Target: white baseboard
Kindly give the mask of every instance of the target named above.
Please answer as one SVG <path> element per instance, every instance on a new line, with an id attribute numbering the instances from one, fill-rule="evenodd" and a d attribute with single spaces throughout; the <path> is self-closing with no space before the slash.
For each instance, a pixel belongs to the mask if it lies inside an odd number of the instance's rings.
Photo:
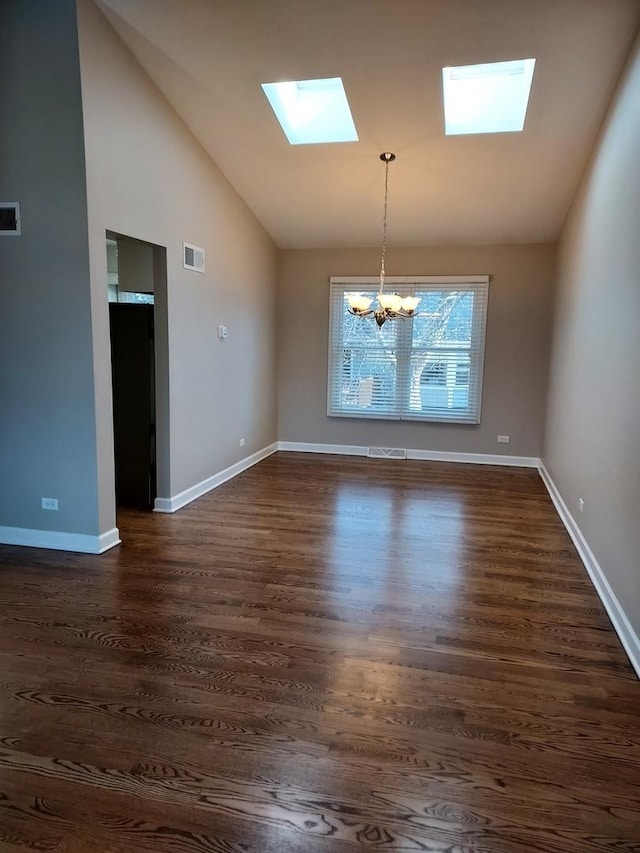
<path id="1" fill-rule="evenodd" d="M 531 457 L 455 452 L 434 451 L 430 450 L 406 449 L 406 459 L 480 464 L 537 468 L 540 460 L 536 457 Z M 277 450 L 286 451 L 354 456 L 367 456 L 368 446 L 325 444 L 319 444 L 299 442 L 279 441 Z"/>
<path id="2" fill-rule="evenodd" d="M 365 446 L 341 445 L 283 441 L 278 441 L 278 451 L 286 451 L 310 453 L 325 454 L 332 454 L 352 456 L 366 456 L 368 448 Z"/>
<path id="3" fill-rule="evenodd" d="M 278 442 L 274 443 L 262 449 L 183 491 L 174 496 L 167 498 L 159 497 L 154 500 L 154 512 L 173 513 L 256 464 L 278 450 Z"/>
<path id="4" fill-rule="evenodd" d="M 5 544 L 95 554 L 100 554 L 120 543 L 118 528 L 113 528 L 109 531 L 98 536 L 32 529 L 8 527 L 0 527 L 0 543 Z"/>
<path id="5" fill-rule="evenodd" d="M 97 553 L 103 553 L 121 543 L 118 527 L 114 527 L 109 531 L 100 535 L 98 538 L 99 542 L 99 549 Z"/>
<path id="6" fill-rule="evenodd" d="M 560 517 L 575 546 L 605 609 L 637 675 L 640 679 L 640 640 L 617 597 L 607 579 L 604 571 L 597 560 L 577 523 L 567 507 L 559 491 L 542 461 L 540 461 L 539 472 Z"/>
<path id="7" fill-rule="evenodd" d="M 450 462 L 476 464 L 519 467 L 537 468 L 540 460 L 536 457 L 531 457 L 491 454 L 486 454 L 462 452 L 445 452 L 426 450 L 407 450 L 407 459 Z"/>

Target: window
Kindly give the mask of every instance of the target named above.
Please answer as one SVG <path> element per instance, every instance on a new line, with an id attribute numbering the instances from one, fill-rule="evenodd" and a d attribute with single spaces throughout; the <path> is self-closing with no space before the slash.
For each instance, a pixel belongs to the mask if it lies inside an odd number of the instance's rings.
<path id="1" fill-rule="evenodd" d="M 421 375 L 421 382 L 429 385 L 444 386 L 447 384 L 447 362 L 440 360 L 431 360 L 425 365 Z"/>
<path id="2" fill-rule="evenodd" d="M 118 284 L 114 284 L 108 283 L 108 302 L 114 302 L 136 304 L 154 304 L 154 294 L 147 292 L 137 292 L 120 290 Z"/>
<path id="3" fill-rule="evenodd" d="M 368 277 L 331 277 L 328 401 L 327 414 L 332 416 L 472 423 L 479 423 L 480 415 L 485 332 L 489 276 L 443 277 L 394 277 L 386 276 L 385 288 L 405 296 L 417 296 L 421 300 L 415 316 L 410 319 L 388 320 L 380 329 L 373 319 L 353 316 L 348 311 L 347 292 L 360 292 L 375 299 L 377 292 L 377 279 Z"/>
<path id="4" fill-rule="evenodd" d="M 304 144 L 359 141 L 343 84 L 340 77 L 261 84 L 263 90 L 290 144 Z"/>
<path id="5" fill-rule="evenodd" d="M 443 68 L 443 89 L 445 112 L 445 135 L 517 132 L 523 131 L 535 64 L 535 58 L 509 61 Z"/>

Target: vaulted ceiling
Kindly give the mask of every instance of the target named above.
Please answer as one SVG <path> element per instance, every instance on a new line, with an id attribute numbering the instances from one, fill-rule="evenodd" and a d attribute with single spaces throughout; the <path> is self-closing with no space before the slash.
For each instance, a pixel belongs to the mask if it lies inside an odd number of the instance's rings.
<path id="1" fill-rule="evenodd" d="M 536 242 L 556 240 L 640 23 L 640 0 L 164 0 L 97 0 L 115 30 L 280 247 L 356 246 L 375 245 L 380 241 L 384 168 L 378 158 L 381 151 L 395 151 L 397 158 L 390 171 L 389 238 L 394 245 Z M 444 136 L 441 67 L 531 57 L 537 60 L 524 132 L 448 137 Z M 343 79 L 360 142 L 290 147 L 261 89 L 260 83 L 339 76 Z"/>

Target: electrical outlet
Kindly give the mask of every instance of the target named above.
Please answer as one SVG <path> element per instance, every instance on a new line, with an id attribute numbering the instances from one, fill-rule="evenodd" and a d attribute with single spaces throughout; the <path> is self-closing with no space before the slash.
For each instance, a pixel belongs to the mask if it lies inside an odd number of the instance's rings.
<path id="1" fill-rule="evenodd" d="M 52 498 L 43 497 L 41 500 L 41 507 L 45 510 L 58 511 L 58 499 Z"/>
<path id="2" fill-rule="evenodd" d="M 239 445 L 240 443 L 240 447 L 244 447 L 246 444 L 246 439 L 244 438 L 240 438 Z"/>
<path id="3" fill-rule="evenodd" d="M 509 443 L 510 441 L 510 436 L 508 435 L 498 435 L 497 438 L 497 442 L 500 443 Z"/>
<path id="4" fill-rule="evenodd" d="M 581 498 L 579 498 L 578 503 L 578 508 L 580 512 L 583 512 L 585 503 L 583 499 Z"/>

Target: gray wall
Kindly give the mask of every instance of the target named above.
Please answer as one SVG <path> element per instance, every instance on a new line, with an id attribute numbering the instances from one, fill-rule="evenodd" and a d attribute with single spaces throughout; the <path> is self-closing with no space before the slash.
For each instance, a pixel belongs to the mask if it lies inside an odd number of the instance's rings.
<path id="1" fill-rule="evenodd" d="M 75 0 L 29 0 L 4 0 L 0 25 L 0 198 L 4 201 L 20 201 L 22 209 L 23 236 L 0 239 L 0 527 L 16 527 L 96 535 L 98 531 L 95 432 L 85 173 Z M 41 510 L 41 497 L 59 498 L 59 512 Z"/>
<path id="2" fill-rule="evenodd" d="M 538 456 L 541 448 L 555 262 L 555 247 L 550 245 L 528 245 L 520 246 L 475 246 L 407 248 L 391 247 L 388 252 L 387 274 L 392 275 L 416 274 L 429 275 L 491 274 L 481 425 L 456 425 L 327 418 L 326 411 L 329 275 L 375 275 L 379 269 L 379 249 L 284 250 L 279 254 L 278 297 L 279 328 L 278 345 L 279 407 L 279 436 L 280 440 L 332 444 L 377 445 L 446 451 Z M 497 434 L 510 434 L 511 444 L 497 444 Z"/>
<path id="3" fill-rule="evenodd" d="M 559 285 L 552 353 L 547 421 L 543 460 L 569 509 L 576 520 L 636 631 L 640 635 L 640 382 L 637 375 L 640 362 L 640 47 L 637 42 L 628 68 L 611 107 L 598 144 L 577 195 L 564 230 L 559 253 Z M 584 513 L 578 513 L 578 498 L 585 499 Z"/>
<path id="4" fill-rule="evenodd" d="M 138 240 L 118 239 L 117 244 L 117 256 L 118 288 L 120 291 L 154 293 L 154 261 L 153 257 L 154 247 Z M 109 258 L 107 253 L 107 263 L 109 266 Z"/>
<path id="5" fill-rule="evenodd" d="M 79 0 L 78 7 L 86 151 L 99 458 L 101 524 L 109 526 L 113 515 L 113 465 L 105 229 L 167 247 L 167 295 L 169 397 L 163 429 L 170 431 L 169 471 L 161 479 L 160 497 L 173 496 L 276 440 L 275 307 L 276 249 L 259 223 L 161 95 L 91 0 Z M 204 247 L 206 254 L 206 274 L 182 269 L 182 241 Z M 230 334 L 224 343 L 217 339 L 217 325 L 226 324 Z M 247 446 L 238 445 L 243 436 Z"/>

